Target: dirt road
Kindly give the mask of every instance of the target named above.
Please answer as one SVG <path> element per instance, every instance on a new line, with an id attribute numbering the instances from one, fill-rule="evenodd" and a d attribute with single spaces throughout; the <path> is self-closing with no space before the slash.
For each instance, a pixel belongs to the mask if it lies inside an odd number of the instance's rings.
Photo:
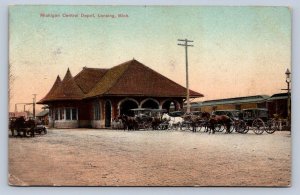
<path id="1" fill-rule="evenodd" d="M 9 182 L 13 185 L 52 185 L 59 186 L 63 185 L 80 186 L 233 186 L 283 186 L 290 185 L 291 179 L 291 138 L 289 132 L 276 132 L 272 134 L 257 135 L 250 133 L 245 135 L 239 134 L 226 134 L 222 133 L 213 135 L 202 133 L 171 131 L 126 131 L 78 129 L 76 130 L 49 130 L 49 134 L 32 138 L 9 138 Z"/>

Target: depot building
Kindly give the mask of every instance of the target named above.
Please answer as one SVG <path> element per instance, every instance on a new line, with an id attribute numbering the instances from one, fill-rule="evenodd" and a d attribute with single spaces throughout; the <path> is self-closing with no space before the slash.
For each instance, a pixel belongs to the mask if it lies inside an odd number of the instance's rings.
<path id="1" fill-rule="evenodd" d="M 181 110 L 186 97 L 186 88 L 169 79 L 134 59 L 108 69 L 98 68 L 89 68 L 85 67 L 74 78 L 68 68 L 63 80 L 58 75 L 52 87 L 43 99 L 41 99 L 37 104 L 46 104 L 49 108 L 49 126 L 56 128 L 76 128 L 80 127 L 99 128 L 110 127 L 112 120 L 122 114 L 133 116 L 132 108 L 145 108 L 164 109 L 169 110 L 171 105 L 177 110 Z M 201 93 L 190 90 L 190 98 L 204 97 Z"/>

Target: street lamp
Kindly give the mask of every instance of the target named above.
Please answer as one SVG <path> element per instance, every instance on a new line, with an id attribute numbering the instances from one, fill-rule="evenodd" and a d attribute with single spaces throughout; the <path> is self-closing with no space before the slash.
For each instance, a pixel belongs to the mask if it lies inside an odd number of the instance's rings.
<path id="1" fill-rule="evenodd" d="M 291 77 L 291 73 L 288 68 L 285 73 L 286 75 L 287 90 L 288 98 L 287 102 L 288 114 L 288 123 L 289 123 L 288 125 L 291 131 L 291 102 L 290 87 L 291 79 L 290 75 Z"/>

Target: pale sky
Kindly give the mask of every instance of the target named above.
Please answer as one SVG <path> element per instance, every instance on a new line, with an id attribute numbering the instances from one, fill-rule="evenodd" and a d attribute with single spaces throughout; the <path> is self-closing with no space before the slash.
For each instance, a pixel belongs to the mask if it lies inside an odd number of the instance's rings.
<path id="1" fill-rule="evenodd" d="M 203 93 L 205 97 L 197 100 L 201 101 L 215 99 L 264 94 L 269 95 L 282 92 L 281 89 L 286 88 L 285 77 L 285 72 L 288 67 L 291 71 L 291 14 L 289 9 L 285 7 L 224 7 L 192 6 L 188 7 L 170 6 L 161 7 L 95 6 L 11 6 L 9 12 L 9 59 L 15 79 L 12 86 L 13 96 L 10 103 L 10 111 L 14 110 L 15 102 L 32 102 L 32 94 L 37 94 L 37 100 L 43 98 L 50 89 L 59 73 L 62 79 L 69 67 L 74 77 L 84 66 L 99 68 L 109 68 L 134 58 L 149 67 L 180 84 L 185 86 L 185 57 L 184 48 L 177 45 L 177 39 L 187 38 L 194 41 L 194 47 L 189 47 L 189 71 L 190 89 Z M 110 18 L 97 17 L 98 14 L 109 14 L 113 15 L 124 14 L 129 16 L 122 18 Z M 40 13 L 51 14 L 60 14 L 58 18 L 40 17 Z M 79 14 L 78 18 L 65 18 L 62 14 Z M 95 14 L 96 18 L 83 18 L 80 14 Z M 24 106 L 19 106 L 17 110 L 22 110 Z"/>

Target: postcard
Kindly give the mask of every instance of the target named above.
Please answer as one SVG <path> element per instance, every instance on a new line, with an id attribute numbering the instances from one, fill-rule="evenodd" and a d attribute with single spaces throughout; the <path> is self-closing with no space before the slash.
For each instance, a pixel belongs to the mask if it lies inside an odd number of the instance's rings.
<path id="1" fill-rule="evenodd" d="M 291 119 L 291 9 L 287 7 L 247 6 L 138 6 L 13 5 L 9 7 L 9 101 L 8 154 L 9 166 L 8 184 L 14 186 L 227 186 L 268 186 L 285 187 L 291 185 L 291 142 L 292 138 Z"/>

